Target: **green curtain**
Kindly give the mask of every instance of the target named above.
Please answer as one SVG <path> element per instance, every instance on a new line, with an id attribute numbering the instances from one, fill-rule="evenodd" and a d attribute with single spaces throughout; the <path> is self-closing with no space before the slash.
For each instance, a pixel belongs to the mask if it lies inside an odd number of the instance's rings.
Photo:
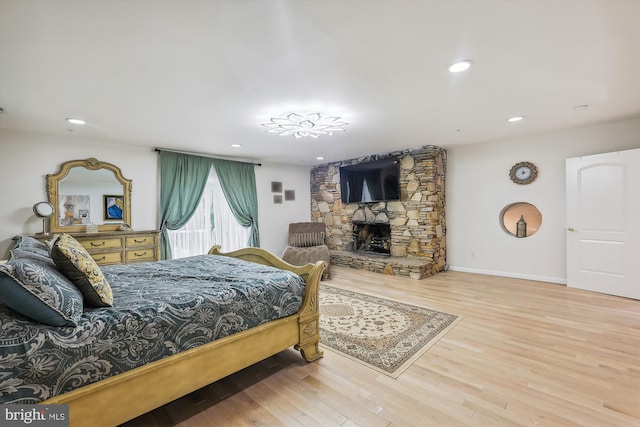
<path id="1" fill-rule="evenodd" d="M 166 230 L 175 230 L 181 228 L 192 216 L 199 202 L 206 184 L 212 161 L 208 158 L 164 151 L 160 151 L 160 219 L 161 241 L 161 259 L 172 259 L 171 250 Z"/>
<path id="2" fill-rule="evenodd" d="M 256 184 L 254 168 L 253 164 L 232 161 L 219 159 L 212 159 L 216 173 L 218 177 L 226 199 L 237 221 L 244 227 L 251 227 L 248 246 L 259 247 L 258 208 Z"/>

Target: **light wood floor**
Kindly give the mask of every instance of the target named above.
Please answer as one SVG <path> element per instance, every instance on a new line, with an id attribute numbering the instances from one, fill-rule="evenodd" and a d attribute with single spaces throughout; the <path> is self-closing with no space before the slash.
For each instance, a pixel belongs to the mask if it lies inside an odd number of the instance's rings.
<path id="1" fill-rule="evenodd" d="M 449 271 L 418 281 L 331 266 L 332 279 L 323 283 L 402 301 L 462 316 L 462 320 L 398 378 L 394 379 L 326 350 L 324 358 L 308 364 L 292 349 L 286 351 L 125 424 L 130 427 L 183 426 L 504 426 L 640 426 L 640 301 L 577 290 L 554 284 Z"/>

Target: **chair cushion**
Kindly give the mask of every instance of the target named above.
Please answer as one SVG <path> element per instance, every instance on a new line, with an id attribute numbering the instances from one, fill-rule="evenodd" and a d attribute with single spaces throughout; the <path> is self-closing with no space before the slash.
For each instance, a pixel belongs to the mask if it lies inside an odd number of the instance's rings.
<path id="1" fill-rule="evenodd" d="M 281 258 L 287 262 L 294 265 L 303 265 L 309 263 L 314 263 L 320 260 L 328 262 L 330 261 L 330 253 L 328 247 L 325 245 L 317 245 L 319 246 L 307 247 L 296 247 L 290 246 L 286 247 Z"/>

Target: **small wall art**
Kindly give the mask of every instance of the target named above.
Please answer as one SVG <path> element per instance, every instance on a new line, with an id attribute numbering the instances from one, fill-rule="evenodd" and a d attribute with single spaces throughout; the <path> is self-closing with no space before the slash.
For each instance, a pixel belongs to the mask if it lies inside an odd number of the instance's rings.
<path id="1" fill-rule="evenodd" d="M 284 193 L 284 200 L 287 201 L 291 201 L 295 200 L 295 190 L 285 190 Z"/>
<path id="2" fill-rule="evenodd" d="M 282 204 L 283 201 L 282 196 L 283 195 L 275 195 L 274 194 L 273 199 L 274 204 Z"/>
<path id="3" fill-rule="evenodd" d="M 272 181 L 271 184 L 271 191 L 275 193 L 281 193 L 282 191 L 282 182 Z"/>

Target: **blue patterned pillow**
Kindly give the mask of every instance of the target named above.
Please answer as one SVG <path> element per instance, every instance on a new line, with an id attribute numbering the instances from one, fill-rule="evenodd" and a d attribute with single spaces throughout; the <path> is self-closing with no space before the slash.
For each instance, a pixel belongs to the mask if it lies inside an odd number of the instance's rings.
<path id="1" fill-rule="evenodd" d="M 34 253 L 40 253 L 38 254 L 48 255 L 49 251 L 48 247 L 40 241 L 32 237 L 28 236 L 19 236 L 15 245 L 13 249 L 19 249 Z"/>
<path id="2" fill-rule="evenodd" d="M 0 265 L 0 301 L 16 311 L 36 321 L 53 326 L 75 326 L 77 321 L 83 313 L 83 297 L 79 290 L 63 275 L 57 270 L 39 262 L 28 259 L 10 259 L 6 264 Z"/>
<path id="3" fill-rule="evenodd" d="M 19 248 L 17 249 L 12 249 L 10 252 L 10 259 L 27 259 L 32 260 L 57 270 L 54 262 L 47 252 L 43 253 L 40 251 L 32 251 L 25 249 Z"/>

